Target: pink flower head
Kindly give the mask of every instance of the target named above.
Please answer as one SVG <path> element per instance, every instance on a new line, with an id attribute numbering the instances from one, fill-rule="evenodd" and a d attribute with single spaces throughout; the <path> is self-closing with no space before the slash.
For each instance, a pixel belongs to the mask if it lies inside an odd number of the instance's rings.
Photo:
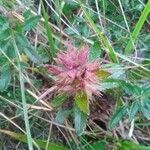
<path id="1" fill-rule="evenodd" d="M 56 63 L 56 65 L 45 65 L 45 66 L 51 74 L 56 76 L 57 80 L 56 79 L 55 84 L 58 88 L 58 91 L 66 92 L 68 94 L 74 94 L 79 91 L 83 90 L 86 92 L 89 97 L 90 95 L 91 97 L 92 93 L 97 94 L 99 94 L 99 92 L 97 88 L 97 83 L 98 85 L 99 80 L 96 74 L 96 73 L 99 69 L 99 63 L 96 61 L 89 63 L 87 61 L 88 57 L 88 53 L 89 49 L 87 46 L 82 47 L 80 51 L 73 47 L 71 43 L 70 43 L 68 44 L 67 45 L 67 51 L 58 53 L 56 59 L 55 57 Z"/>

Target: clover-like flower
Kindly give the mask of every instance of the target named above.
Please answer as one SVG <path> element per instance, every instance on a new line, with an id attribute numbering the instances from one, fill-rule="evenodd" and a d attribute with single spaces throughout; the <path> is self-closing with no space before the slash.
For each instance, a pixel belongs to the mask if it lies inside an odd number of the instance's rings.
<path id="1" fill-rule="evenodd" d="M 55 85 L 57 88 L 59 93 L 60 92 L 64 92 L 68 94 L 75 94 L 78 92 L 83 91 L 88 95 L 86 96 L 91 97 L 93 93 L 96 94 L 100 94 L 99 90 L 96 88 L 98 83 L 99 83 L 99 80 L 96 74 L 96 73 L 99 69 L 99 65 L 98 61 L 90 62 L 88 62 L 88 54 L 89 50 L 88 46 L 85 46 L 83 47 L 79 50 L 73 47 L 74 46 L 70 43 L 68 44 L 67 45 L 67 51 L 58 53 L 56 59 L 55 57 L 56 65 L 45 65 L 49 72 L 56 77 Z"/>

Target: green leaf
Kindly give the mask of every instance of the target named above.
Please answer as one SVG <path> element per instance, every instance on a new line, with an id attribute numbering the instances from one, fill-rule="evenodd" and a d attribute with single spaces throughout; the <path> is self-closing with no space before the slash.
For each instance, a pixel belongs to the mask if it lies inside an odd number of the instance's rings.
<path id="1" fill-rule="evenodd" d="M 61 106 L 67 99 L 67 95 L 65 94 L 60 94 L 56 96 L 55 96 L 51 103 L 52 106 L 55 107 Z"/>
<path id="2" fill-rule="evenodd" d="M 100 58 L 101 52 L 101 50 L 100 43 L 97 41 L 96 40 L 90 49 L 89 56 L 89 60 L 92 61 L 97 59 Z"/>
<path id="3" fill-rule="evenodd" d="M 123 70 L 119 70 L 114 68 L 114 70 L 112 67 L 112 73 L 109 77 L 109 78 L 116 79 L 121 79 L 125 77 L 125 71 Z"/>
<path id="4" fill-rule="evenodd" d="M 53 35 L 51 30 L 51 26 L 50 28 L 48 20 L 48 15 L 47 14 L 42 0 L 42 9 L 43 15 L 45 22 L 44 20 L 45 25 L 46 33 L 47 31 L 47 36 L 49 44 L 50 50 L 51 50 L 50 53 L 50 58 L 54 59 L 52 58 L 56 55 L 57 51 L 55 47 L 54 40 L 53 39 Z"/>
<path id="5" fill-rule="evenodd" d="M 67 110 L 61 109 L 57 112 L 55 120 L 57 121 L 55 122 L 62 124 L 65 120 L 70 114 L 72 111 L 71 110 Z"/>
<path id="6" fill-rule="evenodd" d="M 144 103 L 147 109 L 150 109 L 150 98 L 146 97 L 145 98 L 146 94 L 144 92 L 144 97 L 142 98 L 144 101 Z M 150 93 L 149 92 L 149 94 L 150 94 Z"/>
<path id="7" fill-rule="evenodd" d="M 149 84 L 148 86 L 144 87 L 143 91 L 144 89 L 144 95 L 148 97 L 149 96 L 150 98 L 150 85 Z"/>
<path id="8" fill-rule="evenodd" d="M 125 115 L 127 112 L 127 105 L 125 105 L 121 107 L 117 109 L 117 110 L 113 115 L 109 123 L 109 127 L 110 129 L 114 128 Z"/>
<path id="9" fill-rule="evenodd" d="M 17 33 L 15 34 L 15 38 L 17 45 L 18 46 L 21 48 L 30 46 L 29 45 L 29 42 L 27 38 L 22 34 L 21 33 Z"/>
<path id="10" fill-rule="evenodd" d="M 88 117 L 86 114 L 81 111 L 80 110 L 79 108 L 75 107 L 74 110 L 74 118 L 75 130 L 78 136 L 81 136 L 86 126 L 87 121 L 87 117 Z"/>
<path id="11" fill-rule="evenodd" d="M 100 84 L 99 89 L 101 91 L 107 90 L 110 89 L 118 88 L 119 86 L 120 85 L 116 82 L 104 82 Z"/>
<path id="12" fill-rule="evenodd" d="M 89 150 L 105 150 L 105 144 L 107 144 L 103 141 L 97 141 L 97 142 L 90 144 L 90 148 L 87 149 Z"/>
<path id="13" fill-rule="evenodd" d="M 142 112 L 145 117 L 150 120 L 150 110 L 146 109 L 145 107 L 141 107 Z"/>
<path id="14" fill-rule="evenodd" d="M 150 114 L 149 107 L 146 105 L 148 105 L 146 101 L 141 100 L 141 103 L 140 107 L 143 114 L 147 119 L 150 119 Z"/>
<path id="15" fill-rule="evenodd" d="M 134 118 L 139 109 L 139 105 L 137 101 L 133 102 L 130 108 L 129 115 L 129 121 L 132 121 Z"/>
<path id="16" fill-rule="evenodd" d="M 79 91 L 81 92 L 76 93 L 75 98 L 75 103 L 80 110 L 81 111 L 86 114 L 88 115 L 89 113 L 89 100 L 86 93 L 83 91 Z"/>
<path id="17" fill-rule="evenodd" d="M 120 142 L 120 150 L 150 150 L 150 147 L 138 144 L 135 143 L 131 141 L 124 140 Z"/>
<path id="18" fill-rule="evenodd" d="M 107 79 L 107 76 L 108 78 L 111 74 L 108 72 L 104 70 L 100 69 L 96 72 L 96 74 L 99 78 L 99 79 L 103 80 Z"/>
<path id="19" fill-rule="evenodd" d="M 3 31 L 0 31 L 0 40 L 4 40 L 10 37 L 10 31 L 11 30 L 7 29 Z"/>
<path id="20" fill-rule="evenodd" d="M 35 49 L 30 47 L 25 48 L 23 49 L 25 53 L 29 58 L 32 62 L 39 64 L 40 64 L 44 61 L 42 59 Z"/>
<path id="21" fill-rule="evenodd" d="M 23 14 L 23 16 L 25 19 L 26 20 L 30 18 L 31 14 L 30 10 L 26 10 Z"/>
<path id="22" fill-rule="evenodd" d="M 23 134 L 14 132 L 7 130 L 0 130 L 0 132 L 7 135 L 16 140 L 23 142 L 23 143 L 27 143 L 27 136 Z M 48 146 L 48 150 L 66 150 L 68 149 L 64 147 L 64 146 L 53 143 L 49 143 Z M 47 142 L 47 141 L 42 140 L 38 139 L 34 139 L 34 140 L 38 145 L 40 148 L 44 150 L 46 148 Z"/>
<path id="23" fill-rule="evenodd" d="M 3 31 L 9 28 L 9 23 L 7 18 L 3 16 L 0 15 L 0 30 L 2 31 L 3 29 Z"/>
<path id="24" fill-rule="evenodd" d="M 26 20 L 25 21 L 24 26 L 23 30 L 24 28 L 24 31 L 29 31 L 34 27 L 35 27 L 41 18 L 40 16 L 34 16 Z"/>
<path id="25" fill-rule="evenodd" d="M 7 89 L 8 86 L 11 78 L 11 77 L 10 73 L 11 74 L 10 70 L 10 66 L 8 65 L 4 65 L 1 70 L 0 83 L 0 90 L 2 91 L 6 89 Z"/>

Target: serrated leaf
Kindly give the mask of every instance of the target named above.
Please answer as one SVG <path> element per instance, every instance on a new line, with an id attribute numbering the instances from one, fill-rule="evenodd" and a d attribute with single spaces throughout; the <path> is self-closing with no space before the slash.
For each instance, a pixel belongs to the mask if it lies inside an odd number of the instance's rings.
<path id="1" fill-rule="evenodd" d="M 67 110 L 61 109 L 57 112 L 56 116 L 55 121 L 58 123 L 62 124 L 68 116 L 69 116 L 72 111 L 71 110 Z"/>
<path id="2" fill-rule="evenodd" d="M 86 93 L 83 91 L 76 93 L 75 98 L 75 103 L 80 110 L 81 111 L 86 114 L 88 115 L 89 113 L 89 100 Z"/>
<path id="3" fill-rule="evenodd" d="M 110 76 L 111 74 L 108 72 L 104 70 L 100 69 L 96 72 L 96 74 L 99 78 L 99 79 L 103 80 Z"/>
<path id="4" fill-rule="evenodd" d="M 40 64 L 44 61 L 42 59 L 35 49 L 30 47 L 25 48 L 23 49 L 25 53 L 29 58 L 32 62 L 39 64 Z"/>
<path id="5" fill-rule="evenodd" d="M 144 87 L 143 91 L 144 89 L 144 95 L 148 97 L 149 96 L 150 98 L 150 85 L 149 84 L 148 86 Z"/>
<path id="6" fill-rule="evenodd" d="M 0 15 L 0 30 L 3 31 L 9 28 L 9 23 L 7 18 L 3 16 Z"/>
<path id="7" fill-rule="evenodd" d="M 110 89 L 118 88 L 119 86 L 119 84 L 114 82 L 104 82 L 100 84 L 99 89 L 101 91 L 102 91 Z"/>
<path id="8" fill-rule="evenodd" d="M 0 130 L 0 132 L 7 135 L 16 140 L 20 141 L 24 143 L 27 143 L 27 136 L 23 134 L 14 132 L 7 130 Z M 67 150 L 67 148 L 61 145 L 55 144 L 56 143 L 51 143 L 49 142 L 48 146 L 48 150 Z M 39 139 L 34 139 L 34 140 L 40 148 L 44 150 L 45 149 L 47 145 L 47 141 L 46 141 Z"/>
<path id="9" fill-rule="evenodd" d="M 23 30 L 24 28 L 24 31 L 29 31 L 34 27 L 35 27 L 41 18 L 40 16 L 34 16 L 26 20 L 25 21 L 24 26 Z"/>
<path id="10" fill-rule="evenodd" d="M 101 49 L 99 41 L 95 41 L 93 45 L 90 49 L 89 56 L 89 60 L 92 61 L 97 59 L 100 58 L 101 53 Z"/>
<path id="11" fill-rule="evenodd" d="M 121 107 L 117 109 L 117 110 L 113 115 L 109 123 L 109 128 L 111 129 L 115 127 L 119 122 L 120 120 L 121 122 L 121 120 L 125 115 L 127 112 L 127 105 L 125 105 Z"/>
<path id="12" fill-rule="evenodd" d="M 0 55 L 0 69 L 2 65 L 3 66 L 6 62 L 7 64 L 8 59 L 3 55 Z M 1 69 L 0 71 L 1 73 Z"/>
<path id="13" fill-rule="evenodd" d="M 141 103 L 140 108 L 144 116 L 148 119 L 150 119 L 150 111 L 148 107 L 147 106 L 146 101 L 143 101 L 142 99 Z"/>
<path id="14" fill-rule="evenodd" d="M 86 126 L 87 121 L 87 117 L 88 117 L 86 114 L 79 110 L 79 108 L 75 107 L 74 110 L 74 118 L 75 130 L 78 136 L 81 136 Z"/>
<path id="15" fill-rule="evenodd" d="M 67 95 L 65 94 L 60 94 L 56 96 L 55 96 L 51 103 L 52 106 L 55 107 L 61 106 L 67 99 Z"/>
<path id="16" fill-rule="evenodd" d="M 148 119 L 150 119 L 150 110 L 147 109 L 143 107 L 141 109 L 144 116 Z"/>
<path id="17" fill-rule="evenodd" d="M 0 40 L 4 40 L 10 37 L 10 30 L 9 29 L 5 29 L 7 30 L 0 31 Z"/>
<path id="18" fill-rule="evenodd" d="M 21 48 L 29 46 L 29 42 L 27 38 L 22 34 L 21 33 L 17 33 L 15 34 L 15 38 L 17 45 L 17 46 L 21 47 Z"/>
<path id="19" fill-rule="evenodd" d="M 147 97 L 143 97 L 145 106 L 146 106 L 146 108 L 150 110 L 150 98 Z M 145 96 L 145 94 L 143 95 Z"/>
<path id="20" fill-rule="evenodd" d="M 10 66 L 8 65 L 4 65 L 0 71 L 1 72 L 0 81 L 0 90 L 2 91 L 6 89 L 7 89 L 8 86 L 11 78 L 10 71 Z"/>
<path id="21" fill-rule="evenodd" d="M 111 72 L 113 72 L 109 77 L 109 78 L 116 79 L 123 79 L 121 78 L 125 77 L 125 71 L 123 70 L 117 70 L 114 68 L 115 69 Z"/>
<path id="22" fill-rule="evenodd" d="M 25 19 L 26 20 L 30 18 L 31 14 L 30 10 L 26 10 L 23 14 L 23 16 Z"/>
<path id="23" fill-rule="evenodd" d="M 137 101 L 133 102 L 130 108 L 129 115 L 129 121 L 132 121 L 134 118 L 139 109 L 139 105 Z"/>

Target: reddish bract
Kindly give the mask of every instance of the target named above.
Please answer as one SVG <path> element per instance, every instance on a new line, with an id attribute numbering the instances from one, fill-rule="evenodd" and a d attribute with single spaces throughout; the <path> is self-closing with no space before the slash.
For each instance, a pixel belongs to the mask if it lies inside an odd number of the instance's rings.
<path id="1" fill-rule="evenodd" d="M 55 86 L 59 87 L 58 88 L 58 92 L 65 92 L 68 94 L 74 94 L 79 91 L 85 91 L 89 97 L 91 97 L 93 92 L 95 94 L 100 94 L 99 89 L 98 91 L 97 86 L 99 82 L 99 80 L 96 74 L 96 73 L 99 69 L 99 63 L 96 61 L 88 63 L 88 56 L 89 48 L 86 46 L 85 46 L 79 51 L 75 48 L 69 43 L 68 45 L 67 43 L 67 51 L 58 53 L 56 59 L 55 57 L 56 65 L 44 65 L 53 76 L 54 74 L 57 79 L 55 82 Z"/>

